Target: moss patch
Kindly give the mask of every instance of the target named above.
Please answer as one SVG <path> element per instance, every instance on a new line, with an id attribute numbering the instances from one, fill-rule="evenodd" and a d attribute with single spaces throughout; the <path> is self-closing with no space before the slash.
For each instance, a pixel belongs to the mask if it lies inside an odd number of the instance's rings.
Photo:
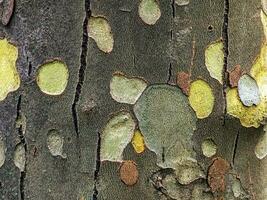
<path id="1" fill-rule="evenodd" d="M 88 31 L 89 37 L 90 37 L 95 41 L 97 45 L 100 50 L 106 53 L 110 53 L 112 51 L 114 43 L 113 34 L 112 36 L 111 28 L 107 20 L 103 17 L 90 17 L 88 24 Z"/>
<path id="2" fill-rule="evenodd" d="M 69 74 L 66 64 L 61 61 L 52 61 L 42 65 L 38 70 L 37 77 L 37 83 L 41 91 L 47 94 L 52 95 L 59 95 L 63 93 L 67 85 Z"/>
<path id="3" fill-rule="evenodd" d="M 215 97 L 214 97 L 212 89 L 207 82 L 206 82 L 202 80 L 197 80 L 193 82 L 192 82 L 190 86 L 189 95 L 189 101 L 191 106 L 194 110 L 195 111 L 198 118 L 202 119 L 207 117 L 211 114 L 212 110 L 213 110 Z"/>
<path id="4" fill-rule="evenodd" d="M 20 84 L 20 78 L 16 68 L 16 61 L 18 57 L 18 48 L 8 42 L 7 39 L 0 39 L 0 90 L 0 101 L 4 100 L 10 92 L 14 91 L 18 89 Z"/>
<path id="5" fill-rule="evenodd" d="M 160 9 L 159 2 L 156 0 L 141 0 L 140 5 L 139 3 L 139 8 L 138 10 L 140 18 L 147 24 L 149 25 L 153 25 L 157 22 L 161 15 L 161 11 Z"/>

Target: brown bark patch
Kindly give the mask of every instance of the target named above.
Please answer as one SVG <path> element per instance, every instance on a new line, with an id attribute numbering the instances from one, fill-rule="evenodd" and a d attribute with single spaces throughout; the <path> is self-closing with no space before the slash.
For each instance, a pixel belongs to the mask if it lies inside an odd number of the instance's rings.
<path id="1" fill-rule="evenodd" d="M 120 178 L 125 185 L 131 186 L 135 184 L 138 180 L 138 170 L 135 162 L 130 160 L 123 162 L 120 168 Z"/>
<path id="2" fill-rule="evenodd" d="M 228 171 L 230 168 L 230 166 L 228 162 L 222 158 L 218 157 L 216 158 L 215 158 L 213 162 L 209 168 L 208 173 L 208 183 L 210 187 L 212 192 L 215 193 L 220 192 L 224 192 L 225 190 L 225 176 Z"/>
<path id="3" fill-rule="evenodd" d="M 177 84 L 182 90 L 184 94 L 188 95 L 190 84 L 190 75 L 184 72 L 178 72 L 177 75 L 176 80 Z"/>
<path id="4" fill-rule="evenodd" d="M 232 71 L 230 71 L 229 76 L 230 85 L 233 89 L 233 87 L 237 87 L 238 83 L 239 80 L 243 73 L 243 72 L 240 65 L 236 65 Z"/>

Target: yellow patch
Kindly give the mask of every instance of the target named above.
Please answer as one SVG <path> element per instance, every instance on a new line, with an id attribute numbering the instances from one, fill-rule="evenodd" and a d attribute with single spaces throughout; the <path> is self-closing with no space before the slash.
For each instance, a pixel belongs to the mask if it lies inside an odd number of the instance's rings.
<path id="1" fill-rule="evenodd" d="M 143 137 L 140 131 L 138 130 L 136 130 L 132 139 L 132 143 L 131 141 L 133 147 L 136 152 L 136 153 L 140 153 L 144 152 L 145 148 L 144 138 Z"/>
<path id="2" fill-rule="evenodd" d="M 37 78 L 37 83 L 41 91 L 47 94 L 52 95 L 59 95 L 63 93 L 67 85 L 69 74 L 68 69 L 65 63 L 56 60 L 51 62 L 46 63 L 43 65 L 38 69 Z"/>
<path id="3" fill-rule="evenodd" d="M 191 106 L 196 113 L 197 117 L 201 119 L 208 117 L 211 113 L 213 109 L 215 100 L 212 89 L 207 82 L 206 82 L 202 80 L 197 80 L 192 83 L 191 82 L 189 93 L 189 102 Z"/>
<path id="4" fill-rule="evenodd" d="M 211 77 L 216 79 L 217 80 L 222 84 L 224 60 L 224 57 L 223 44 L 222 40 L 218 40 L 218 41 L 212 43 L 206 48 L 205 53 L 205 64 L 209 72 Z"/>
<path id="5" fill-rule="evenodd" d="M 4 100 L 10 92 L 14 91 L 18 89 L 20 84 L 20 78 L 16 68 L 16 61 L 18 57 L 18 48 L 8 42 L 7 39 L 0 39 L 0 101 Z"/>
<path id="6" fill-rule="evenodd" d="M 266 60 L 267 56 L 267 48 L 266 43 L 262 48 L 260 53 L 253 65 L 250 72 L 251 76 L 255 79 L 258 85 L 260 93 L 261 98 L 261 102 L 256 106 L 247 107 L 243 105 L 239 98 L 237 89 L 236 88 L 228 90 L 227 93 L 227 113 L 235 117 L 240 119 L 241 124 L 246 127 L 259 127 L 261 123 L 267 116 L 267 64 Z"/>

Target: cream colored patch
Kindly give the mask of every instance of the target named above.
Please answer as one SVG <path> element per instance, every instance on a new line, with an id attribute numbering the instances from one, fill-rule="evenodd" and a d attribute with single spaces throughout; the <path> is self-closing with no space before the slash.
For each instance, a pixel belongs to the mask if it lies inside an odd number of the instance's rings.
<path id="1" fill-rule="evenodd" d="M 7 39 L 0 39 L 0 101 L 4 100 L 10 92 L 15 91 L 19 88 L 20 84 L 20 78 L 18 72 L 17 73 L 16 63 L 18 56 L 18 49 L 12 44 L 7 41 Z"/>
<path id="2" fill-rule="evenodd" d="M 205 51 L 205 64 L 209 72 L 211 77 L 216 79 L 217 80 L 222 84 L 223 75 L 224 59 L 223 43 L 222 40 L 217 40 L 219 41 L 214 42 L 209 45 L 208 46 Z"/>
<path id="3" fill-rule="evenodd" d="M 141 0 L 140 5 L 139 3 L 139 8 L 138 10 L 140 18 L 147 24 L 150 25 L 154 25 L 158 20 L 161 16 L 161 12 L 158 0 Z"/>
<path id="4" fill-rule="evenodd" d="M 143 80 L 139 78 L 129 78 L 124 75 L 120 74 L 114 74 L 111 80 L 110 85 L 110 93 L 113 99 L 117 101 L 118 102 L 123 103 L 134 104 L 140 96 L 147 86 L 147 83 Z"/>
<path id="5" fill-rule="evenodd" d="M 191 83 L 189 93 L 189 102 L 191 106 L 196 113 L 197 117 L 201 119 L 208 117 L 211 113 L 213 109 L 215 100 L 212 89 L 207 82 L 204 81 L 199 79 Z"/>
<path id="6" fill-rule="evenodd" d="M 114 43 L 113 34 L 112 36 L 111 28 L 107 20 L 103 17 L 91 17 L 89 18 L 88 27 L 88 33 L 89 37 L 93 39 L 96 43 L 99 49 L 104 52 L 106 53 L 110 53 L 112 51 Z"/>

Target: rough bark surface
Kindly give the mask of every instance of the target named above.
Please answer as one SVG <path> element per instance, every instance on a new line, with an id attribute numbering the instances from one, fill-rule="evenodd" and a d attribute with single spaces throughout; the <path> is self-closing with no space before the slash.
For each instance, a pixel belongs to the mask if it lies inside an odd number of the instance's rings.
<path id="1" fill-rule="evenodd" d="M 264 35 L 260 17 L 261 0 L 213 0 L 191 1 L 185 5 L 179 5 L 180 0 L 159 0 L 161 15 L 155 25 L 149 25 L 143 22 L 138 13 L 139 0 L 15 0 L 13 15 L 7 25 L 0 25 L 0 36 L 12 42 L 19 50 L 17 65 L 21 81 L 19 89 L 8 94 L 7 98 L 0 102 L 0 135 L 7 147 L 5 163 L 0 169 L 0 200 L 59 200 L 63 199 L 78 200 L 110 200 L 117 199 L 126 200 L 143 199 L 148 200 L 191 199 L 195 200 L 206 199 L 244 199 L 267 200 L 267 158 L 260 160 L 255 156 L 254 149 L 257 142 L 264 132 L 262 127 L 256 128 L 244 128 L 237 119 L 226 113 L 226 91 L 230 85 L 228 72 L 232 71 L 239 64 L 243 72 L 249 72 L 253 62 L 259 53 L 264 40 Z M 110 80 L 115 72 L 121 72 L 130 77 L 143 77 L 149 85 L 161 83 L 176 85 L 177 73 L 184 72 L 189 75 L 191 82 L 198 79 L 204 79 L 211 87 L 216 100 L 212 113 L 206 119 L 198 119 L 192 140 L 193 148 L 196 153 L 197 163 L 203 170 L 205 177 L 184 185 L 178 183 L 176 179 L 167 178 L 175 176 L 172 169 L 163 169 L 158 166 L 156 154 L 147 148 L 143 153 L 137 155 L 130 142 L 124 150 L 122 159 L 134 161 L 138 177 L 137 183 L 128 187 L 120 178 L 121 162 L 100 161 L 101 133 L 110 118 L 120 110 L 127 110 L 135 117 L 132 105 L 116 102 L 110 94 Z M 69 75 L 67 87 L 61 95 L 53 96 L 42 93 L 36 83 L 37 70 L 44 62 L 56 59 L 63 60 L 68 67 Z M 111 53 L 105 53 L 99 49 L 95 41 L 88 36 L 88 20 L 92 17 L 103 16 L 110 25 L 114 41 L 114 45 Z M 205 50 L 210 43 L 223 40 L 224 62 L 222 85 L 210 75 L 205 64 Z M 47 136 L 50 130 L 56 130 L 64 139 L 63 151 L 67 157 L 52 156 L 47 146 Z M 26 161 L 25 170 L 21 172 L 14 164 L 13 158 L 16 146 L 22 143 L 26 151 Z M 204 156 L 201 149 L 202 141 L 209 138 L 218 146 L 216 156 L 209 158 Z M 236 182 L 240 183 L 242 192 L 237 196 L 232 186 Z M 24 123 L 18 125 L 18 118 L 26 118 Z M 210 185 L 209 180 L 218 180 Z M 223 162 L 216 168 L 218 160 Z M 216 185 L 217 190 L 211 186 Z"/>

